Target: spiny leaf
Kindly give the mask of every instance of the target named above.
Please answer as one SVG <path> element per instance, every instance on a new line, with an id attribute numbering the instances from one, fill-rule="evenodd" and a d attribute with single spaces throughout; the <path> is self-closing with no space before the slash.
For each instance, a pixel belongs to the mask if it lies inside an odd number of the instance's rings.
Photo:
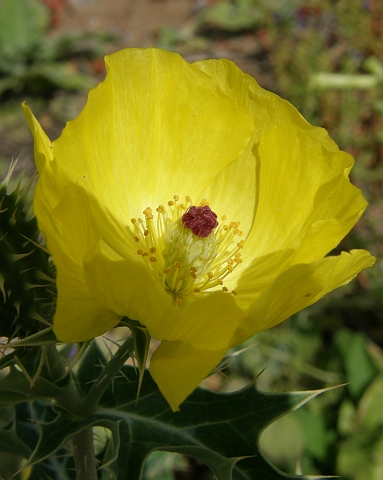
<path id="1" fill-rule="evenodd" d="M 53 315 L 55 298 L 54 271 L 53 265 L 49 260 L 49 253 L 39 243 L 39 231 L 36 220 L 31 213 L 30 204 L 30 191 L 33 181 L 33 177 L 28 181 L 24 181 L 20 177 L 15 189 L 11 189 L 10 182 L 16 163 L 12 162 L 7 175 L 0 185 L 0 255 L 1 259 L 0 270 L 0 313 L 1 317 L 0 330 L 0 336 L 4 336 L 9 338 L 22 337 L 40 330 L 49 325 Z"/>
<path id="2" fill-rule="evenodd" d="M 52 455 L 72 436 L 88 426 L 104 426 L 112 431 L 112 446 L 103 460 L 109 464 L 104 466 L 103 479 L 118 480 L 137 480 L 141 478 L 144 463 L 147 456 L 155 450 L 164 450 L 193 456 L 208 465 L 219 480 L 269 480 L 323 478 L 329 477 L 316 477 L 287 475 L 274 468 L 263 456 L 259 446 L 259 437 L 264 428 L 281 416 L 301 406 L 325 390 L 276 394 L 261 392 L 251 385 L 240 391 L 227 394 L 216 393 L 199 388 L 182 404 L 180 412 L 172 412 L 148 373 L 145 372 L 140 399 L 136 405 L 135 392 L 139 381 L 133 367 L 125 366 L 122 370 L 122 374 L 105 393 L 96 412 L 78 423 L 61 413 L 50 423 L 41 424 L 41 437 L 39 443 L 30 460 L 31 464 L 39 462 Z"/>
<path id="3" fill-rule="evenodd" d="M 23 347 L 30 347 L 34 346 L 38 347 L 44 345 L 53 345 L 57 343 L 57 340 L 52 328 L 53 327 L 49 327 L 34 334 L 19 340 L 4 344 L 0 344 L 0 350 L 5 349 L 12 347 L 12 348 Z"/>

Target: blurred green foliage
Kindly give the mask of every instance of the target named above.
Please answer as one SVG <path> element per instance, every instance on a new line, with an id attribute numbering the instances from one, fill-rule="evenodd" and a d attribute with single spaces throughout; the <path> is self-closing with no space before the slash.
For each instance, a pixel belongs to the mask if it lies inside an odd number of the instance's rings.
<path id="1" fill-rule="evenodd" d="M 40 94 L 46 95 L 57 89 L 72 90 L 87 90 L 95 85 L 95 80 L 92 76 L 81 72 L 68 60 L 74 57 L 84 56 L 90 58 L 97 58 L 103 54 L 105 42 L 111 39 L 110 33 L 68 33 L 56 36 L 47 36 L 50 20 L 50 16 L 46 7 L 39 0 L 1 0 L 0 5 L 0 96 L 8 92 Z"/>

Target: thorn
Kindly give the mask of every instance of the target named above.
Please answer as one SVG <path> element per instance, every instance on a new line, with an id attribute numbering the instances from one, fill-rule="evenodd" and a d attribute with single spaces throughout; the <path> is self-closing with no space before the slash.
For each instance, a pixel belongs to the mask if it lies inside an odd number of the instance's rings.
<path id="1" fill-rule="evenodd" d="M 12 176 L 14 170 L 19 159 L 21 155 L 21 154 L 14 160 L 12 159 L 6 176 L 4 180 L 0 183 L 0 188 L 4 187 L 2 186 L 8 187 L 9 182 Z"/>
<path id="2" fill-rule="evenodd" d="M 27 237 L 22 234 L 19 234 L 23 237 L 38 248 L 39 248 L 45 252 L 49 255 L 50 255 L 50 252 L 43 246 Z"/>
<path id="3" fill-rule="evenodd" d="M 35 250 L 33 250 L 29 252 L 24 254 L 11 254 L 10 257 L 13 263 L 15 263 L 20 260 L 32 254 Z"/>

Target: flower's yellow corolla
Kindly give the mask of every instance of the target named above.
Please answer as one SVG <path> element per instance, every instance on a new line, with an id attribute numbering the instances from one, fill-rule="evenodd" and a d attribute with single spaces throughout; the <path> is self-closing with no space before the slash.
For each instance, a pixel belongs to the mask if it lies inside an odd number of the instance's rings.
<path id="1" fill-rule="evenodd" d="M 35 213 L 57 268 L 58 297 L 53 329 L 60 340 L 70 342 L 83 341 L 102 334 L 116 325 L 123 316 L 140 321 L 161 343 L 151 359 L 150 373 L 174 410 L 223 357 L 227 350 L 260 331 L 271 327 L 316 301 L 330 291 L 348 282 L 375 261 L 368 252 L 361 250 L 325 257 L 350 230 L 367 206 L 359 190 L 350 184 L 348 177 L 353 161 L 350 155 L 340 151 L 324 130 L 310 126 L 290 104 L 264 89 L 227 60 L 210 60 L 189 64 L 176 54 L 154 49 L 128 49 L 106 57 L 108 74 L 105 81 L 89 93 L 88 103 L 79 117 L 68 123 L 59 139 L 51 143 L 27 106 L 25 110 L 35 141 L 35 158 L 39 176 L 35 192 Z"/>

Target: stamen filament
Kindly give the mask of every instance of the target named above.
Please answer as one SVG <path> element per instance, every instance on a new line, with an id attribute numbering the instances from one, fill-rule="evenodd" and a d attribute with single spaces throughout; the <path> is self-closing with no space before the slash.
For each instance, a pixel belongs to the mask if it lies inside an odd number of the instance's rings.
<path id="1" fill-rule="evenodd" d="M 190 197 L 185 196 L 185 202 L 181 203 L 178 195 L 174 195 L 172 200 L 167 201 L 166 207 L 161 204 L 153 211 L 151 207 L 146 207 L 143 211 L 143 218 L 132 218 L 133 230 L 133 239 L 138 245 L 137 254 L 141 256 L 145 264 L 160 281 L 163 288 L 175 293 L 175 301 L 178 306 L 182 305 L 182 296 L 193 296 L 197 294 L 205 294 L 219 290 L 229 292 L 223 281 L 242 263 L 242 256 L 241 251 L 245 245 L 243 240 L 236 242 L 237 237 L 244 234 L 239 229 L 240 222 L 234 222 L 218 225 L 217 216 L 210 208 L 206 199 L 202 200 L 199 207 L 192 206 Z M 231 293 L 237 296 L 237 291 L 233 289 Z M 227 217 L 223 215 L 220 220 L 225 221 Z"/>

